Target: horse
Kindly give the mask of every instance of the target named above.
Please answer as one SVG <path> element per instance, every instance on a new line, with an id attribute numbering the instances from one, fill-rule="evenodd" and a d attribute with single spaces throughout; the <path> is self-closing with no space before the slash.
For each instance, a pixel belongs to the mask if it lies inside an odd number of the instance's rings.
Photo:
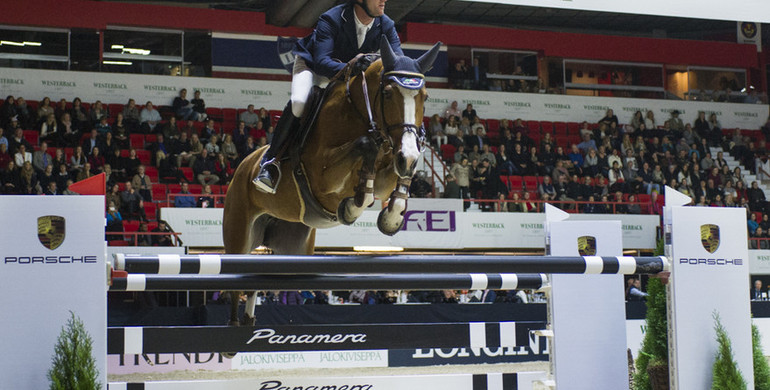
<path id="1" fill-rule="evenodd" d="M 424 141 L 422 122 L 427 91 L 424 85 L 424 73 L 430 69 L 440 49 L 440 42 L 417 59 L 396 55 L 383 36 L 380 46 L 381 57 L 373 62 L 364 72 L 353 72 L 352 61 L 346 68 L 344 77 L 326 87 L 324 100 L 304 143 L 292 147 L 295 156 L 280 165 L 282 181 L 273 195 L 259 191 L 252 182 L 259 169 L 259 163 L 267 146 L 253 152 L 245 158 L 235 171 L 226 195 L 223 222 L 223 236 L 225 252 L 231 254 L 246 254 L 261 245 L 280 255 L 310 255 L 314 253 L 316 229 L 352 224 L 374 201 L 376 197 L 390 200 L 378 215 L 378 229 L 385 234 L 393 235 L 401 229 L 407 205 L 408 190 Z M 238 317 L 239 292 L 232 292 L 230 325 L 249 325 L 254 323 L 255 294 L 251 294 L 246 304 L 245 320 L 241 322 Z M 302 120 L 312 120 L 313 113 L 305 113 Z"/>

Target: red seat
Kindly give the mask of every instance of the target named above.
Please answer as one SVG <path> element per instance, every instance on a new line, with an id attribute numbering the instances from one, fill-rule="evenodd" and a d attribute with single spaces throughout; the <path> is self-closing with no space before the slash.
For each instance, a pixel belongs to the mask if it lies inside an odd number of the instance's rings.
<path id="1" fill-rule="evenodd" d="M 137 157 L 143 165 L 150 165 L 151 163 L 151 152 L 147 150 L 137 150 Z"/>
<path id="2" fill-rule="evenodd" d="M 647 203 L 651 201 L 651 196 L 647 194 L 640 194 L 636 197 L 638 201 Z"/>
<path id="3" fill-rule="evenodd" d="M 189 184 L 188 189 L 189 187 L 189 192 L 193 194 L 201 194 L 202 192 L 203 186 L 199 184 Z"/>
<path id="4" fill-rule="evenodd" d="M 579 134 L 580 126 L 580 124 L 576 122 L 568 122 L 567 124 L 568 134 L 572 135 Z"/>
<path id="5" fill-rule="evenodd" d="M 442 158 L 450 163 L 454 163 L 454 155 L 456 151 L 456 147 L 450 144 L 445 144 L 440 147 Z"/>
<path id="6" fill-rule="evenodd" d="M 228 187 L 229 189 L 229 185 L 222 185 L 221 188 L 222 192 L 220 193 L 224 194 L 228 193 L 227 192 Z"/>
<path id="7" fill-rule="evenodd" d="M 487 127 L 488 131 L 497 131 L 499 128 L 499 120 L 495 119 L 488 119 L 486 120 L 487 124 Z"/>
<path id="8" fill-rule="evenodd" d="M 222 192 L 222 186 L 220 185 L 212 185 L 210 186 L 211 188 L 212 194 L 221 194 Z"/>
<path id="9" fill-rule="evenodd" d="M 554 134 L 559 135 L 566 135 L 568 134 L 568 130 L 567 123 L 563 122 L 554 122 L 553 124 L 554 130 Z"/>
<path id="10" fill-rule="evenodd" d="M 128 246 L 130 245 L 128 241 L 124 240 L 108 240 L 108 247 L 109 246 Z M 107 237 L 109 238 L 110 236 L 114 237 L 114 235 L 111 235 Z"/>
<path id="11" fill-rule="evenodd" d="M 142 134 L 130 134 L 129 138 L 130 146 L 131 148 L 139 150 L 144 148 L 144 135 Z"/>
<path id="12" fill-rule="evenodd" d="M 192 168 L 186 167 L 181 167 L 180 169 L 184 175 L 186 179 L 190 182 L 192 182 L 194 178 L 194 174 Z"/>
<path id="13" fill-rule="evenodd" d="M 151 202 L 144 202 L 144 209 L 146 216 L 148 220 L 156 220 L 157 218 L 157 207 L 155 203 Z"/>
<path id="14" fill-rule="evenodd" d="M 158 179 L 159 173 L 157 168 L 153 166 L 147 166 L 145 172 L 146 174 L 150 179 L 152 183 L 158 183 Z"/>
<path id="15" fill-rule="evenodd" d="M 148 144 L 154 143 L 157 142 L 157 134 L 146 134 L 145 136 L 144 134 L 145 143 Z"/>
<path id="16" fill-rule="evenodd" d="M 524 182 L 525 188 L 529 191 L 533 191 L 537 189 L 538 185 L 538 178 L 535 176 L 524 176 Z"/>
<path id="17" fill-rule="evenodd" d="M 23 138 L 32 145 L 34 146 L 38 145 L 39 139 L 39 132 L 34 130 L 24 130 L 23 133 Z"/>
<path id="18" fill-rule="evenodd" d="M 529 121 L 527 122 L 527 126 L 529 129 L 529 133 L 530 135 L 538 133 L 541 133 L 540 124 L 538 121 Z"/>
<path id="19" fill-rule="evenodd" d="M 543 133 L 553 133 L 554 125 L 553 127 L 553 122 L 549 121 L 540 121 L 540 125 Z"/>
<path id="20" fill-rule="evenodd" d="M 181 185 L 179 184 L 168 184 L 167 186 L 169 195 L 170 194 L 176 194 L 181 192 Z"/>
<path id="21" fill-rule="evenodd" d="M 524 181 L 522 176 L 510 176 L 508 177 L 510 184 L 510 190 L 514 192 L 518 192 L 522 190 Z"/>
<path id="22" fill-rule="evenodd" d="M 138 231 L 140 223 L 140 221 L 136 220 L 123 220 L 122 223 L 124 232 L 134 232 Z"/>
<path id="23" fill-rule="evenodd" d="M 166 198 L 167 188 L 165 184 L 153 184 L 152 189 L 152 199 L 155 201 L 162 201 L 166 200 Z"/>
<path id="24" fill-rule="evenodd" d="M 108 110 L 112 118 L 116 118 L 118 113 L 122 113 L 124 106 L 125 105 L 121 104 L 112 103 L 107 105 Z"/>
<path id="25" fill-rule="evenodd" d="M 237 110 L 232 108 L 222 108 L 222 121 L 225 123 L 234 123 L 238 121 Z"/>
<path id="26" fill-rule="evenodd" d="M 510 184 L 509 177 L 505 175 L 500 175 L 499 177 L 500 181 L 504 184 L 506 188 L 510 191 Z"/>
<path id="27" fill-rule="evenodd" d="M 208 107 L 207 109 L 206 107 L 206 113 L 209 119 L 212 119 L 216 121 L 222 121 L 222 110 L 219 108 L 212 107 Z"/>
<path id="28" fill-rule="evenodd" d="M 279 110 L 269 110 L 269 115 L 271 119 L 271 123 L 274 127 L 280 118 L 283 112 Z"/>

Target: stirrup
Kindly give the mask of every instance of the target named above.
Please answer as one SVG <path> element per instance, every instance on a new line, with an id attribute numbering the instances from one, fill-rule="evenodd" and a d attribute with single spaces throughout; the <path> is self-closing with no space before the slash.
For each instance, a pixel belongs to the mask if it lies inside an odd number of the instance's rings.
<path id="1" fill-rule="evenodd" d="M 280 161 L 274 158 L 264 162 L 260 166 L 260 170 L 256 177 L 252 181 L 258 190 L 266 193 L 275 194 L 281 179 Z M 271 169 L 275 171 L 275 176 L 270 173 Z M 263 179 L 271 181 L 271 183 L 266 183 Z"/>

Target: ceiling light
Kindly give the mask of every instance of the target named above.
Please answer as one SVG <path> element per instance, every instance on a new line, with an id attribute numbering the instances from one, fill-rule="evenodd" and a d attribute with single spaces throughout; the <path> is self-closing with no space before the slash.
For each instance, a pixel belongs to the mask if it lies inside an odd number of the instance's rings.
<path id="1" fill-rule="evenodd" d="M 24 43 L 22 42 L 8 41 L 2 40 L 1 42 L 0 40 L 0 45 L 19 46 L 24 46 Z"/>
<path id="2" fill-rule="evenodd" d="M 35 42 L 25 41 L 24 40 L 23 45 L 28 46 L 34 46 L 38 47 L 42 45 L 41 42 Z"/>
<path id="3" fill-rule="evenodd" d="M 111 45 L 111 49 L 114 50 L 121 50 L 125 47 L 122 45 Z"/>
<path id="4" fill-rule="evenodd" d="M 122 48 L 122 51 L 125 55 L 125 53 L 137 55 L 148 55 L 152 52 L 149 50 L 134 48 L 124 48 L 126 47 Z"/>
<path id="5" fill-rule="evenodd" d="M 128 61 L 115 61 L 105 60 L 104 59 L 103 64 L 114 65 L 132 65 L 132 62 Z"/>

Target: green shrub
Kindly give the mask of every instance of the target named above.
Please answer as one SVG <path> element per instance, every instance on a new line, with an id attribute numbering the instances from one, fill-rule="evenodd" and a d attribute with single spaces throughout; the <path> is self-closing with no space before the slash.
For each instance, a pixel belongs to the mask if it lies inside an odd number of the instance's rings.
<path id="1" fill-rule="evenodd" d="M 759 330 L 756 325 L 752 324 L 752 334 L 753 356 L 754 386 L 755 390 L 770 390 L 770 367 L 762 350 L 761 343 L 761 336 Z"/>
<path id="2" fill-rule="evenodd" d="M 666 305 L 666 286 L 657 278 L 649 278 L 647 285 L 647 291 L 648 295 L 646 305 L 646 330 L 636 363 L 636 372 L 633 379 L 635 390 L 651 390 L 651 385 L 647 369 L 649 365 L 668 365 L 668 333 Z M 659 256 L 664 254 L 664 242 L 661 238 L 658 242 L 654 255 Z"/>
<path id="3" fill-rule="evenodd" d="M 50 390 L 94 390 L 101 389 L 101 384 L 98 379 L 99 375 L 95 360 L 92 355 L 92 338 L 87 332 L 82 322 L 73 312 L 59 335 L 52 359 L 52 366 L 47 375 L 50 382 Z"/>
<path id="4" fill-rule="evenodd" d="M 712 371 L 712 390 L 745 390 L 747 385 L 734 359 L 729 336 L 721 323 L 719 315 L 715 312 L 714 317 L 715 323 L 714 327 L 717 339 L 719 345 Z"/>

